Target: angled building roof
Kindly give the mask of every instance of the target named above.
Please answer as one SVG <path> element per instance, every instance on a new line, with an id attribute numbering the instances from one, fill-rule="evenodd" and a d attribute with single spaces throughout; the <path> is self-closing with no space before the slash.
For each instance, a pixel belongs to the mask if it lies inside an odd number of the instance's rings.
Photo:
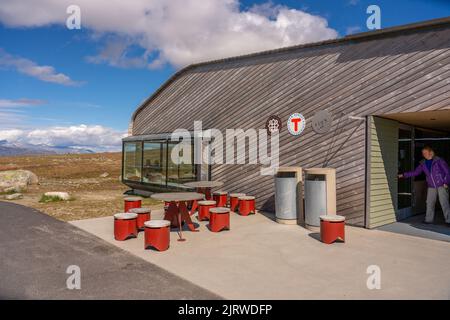
<path id="1" fill-rule="evenodd" d="M 445 26 L 450 26 L 450 17 L 445 17 L 436 19 L 398 26 L 377 30 L 349 35 L 341 38 L 334 39 L 317 42 L 285 47 L 277 49 L 236 56 L 220 59 L 202 62 L 189 65 L 181 69 L 175 73 L 166 81 L 152 94 L 139 105 L 132 115 L 132 122 L 143 107 L 144 108 L 153 99 L 176 79 L 186 72 L 195 68 L 203 66 L 235 61 L 241 59 L 245 59 L 276 54 L 301 49 L 311 48 L 329 45 L 342 44 L 355 42 L 372 40 L 387 37 L 393 37 L 401 34 L 442 27 Z"/>

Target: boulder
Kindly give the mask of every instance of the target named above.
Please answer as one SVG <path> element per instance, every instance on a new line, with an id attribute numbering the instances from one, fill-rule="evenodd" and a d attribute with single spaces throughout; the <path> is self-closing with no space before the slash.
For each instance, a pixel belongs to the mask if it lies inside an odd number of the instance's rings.
<path id="1" fill-rule="evenodd" d="M 4 189 L 13 188 L 16 190 L 22 190 L 26 189 L 28 185 L 38 184 L 39 181 L 37 176 L 33 172 L 26 170 L 8 170 L 6 171 L 0 171 L 0 192 L 8 192 Z M 14 189 L 9 189 L 12 190 Z"/>
<path id="2" fill-rule="evenodd" d="M 13 193 L 15 194 L 10 194 L 5 196 L 4 198 L 7 200 L 16 200 L 24 198 L 22 197 L 24 196 L 20 193 Z"/>
<path id="3" fill-rule="evenodd" d="M 10 187 L 4 188 L 3 192 L 11 194 L 14 193 L 20 193 L 26 191 L 27 187 L 24 185 L 15 185 Z"/>
<path id="4" fill-rule="evenodd" d="M 44 195 L 48 197 L 55 197 L 60 199 L 66 201 L 70 200 L 71 198 L 69 194 L 70 193 L 64 192 L 46 192 Z"/>

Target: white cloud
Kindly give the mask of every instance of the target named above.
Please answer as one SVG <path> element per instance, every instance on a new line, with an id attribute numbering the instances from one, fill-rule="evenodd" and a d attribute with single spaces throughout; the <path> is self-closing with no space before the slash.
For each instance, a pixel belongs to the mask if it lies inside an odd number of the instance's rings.
<path id="1" fill-rule="evenodd" d="M 23 107 L 30 106 L 41 105 L 45 103 L 45 101 L 37 99 L 34 99 L 22 98 L 20 99 L 0 99 L 0 108 L 8 108 Z"/>
<path id="2" fill-rule="evenodd" d="M 60 84 L 69 86 L 78 85 L 81 83 L 79 82 L 73 81 L 70 77 L 62 73 L 57 73 L 54 67 L 45 65 L 39 65 L 32 61 L 28 59 L 12 55 L 8 53 L 4 50 L 0 48 L 0 67 L 14 68 L 16 70 L 21 73 L 38 79 L 42 81 Z"/>
<path id="3" fill-rule="evenodd" d="M 338 35 L 336 31 L 328 27 L 327 20 L 319 16 L 309 14 L 303 11 L 269 3 L 242 10 L 238 0 L 137 0 L 131 1 L 109 0 L 79 0 L 75 3 L 81 8 L 81 27 L 90 29 L 97 35 L 113 34 L 126 40 L 125 44 L 113 46 L 108 42 L 97 56 L 87 58 L 92 62 L 99 63 L 105 62 L 118 66 L 140 66 L 157 67 L 167 62 L 178 67 L 195 62 L 225 57 L 334 38 Z M 38 27 L 53 24 L 64 25 L 67 17 L 66 7 L 74 2 L 70 0 L 26 0 L 18 1 L 0 0 L 0 21 L 11 27 Z M 141 46 L 145 52 L 137 55 L 131 55 L 126 51 L 129 44 Z"/>
<path id="4" fill-rule="evenodd" d="M 98 125 L 85 125 L 81 124 L 76 126 L 56 127 L 29 130 L 23 129 L 0 130 L 0 140 L 6 140 L 10 143 L 22 145 L 44 145 L 54 147 L 61 147 L 84 148 L 91 149 L 95 151 L 113 151 L 120 150 L 121 144 L 121 139 L 126 136 L 126 133 Z"/>

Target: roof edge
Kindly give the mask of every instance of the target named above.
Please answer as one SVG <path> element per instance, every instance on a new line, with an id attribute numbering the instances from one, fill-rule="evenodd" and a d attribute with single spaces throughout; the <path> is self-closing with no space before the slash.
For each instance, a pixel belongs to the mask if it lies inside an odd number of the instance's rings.
<path id="1" fill-rule="evenodd" d="M 350 35 L 340 38 L 291 46 L 247 54 L 207 61 L 191 64 L 177 71 L 167 80 L 152 94 L 142 102 L 132 114 L 131 120 L 133 123 L 137 115 L 143 108 L 161 92 L 182 74 L 190 70 L 200 66 L 208 65 L 226 62 L 278 53 L 286 52 L 299 49 L 317 47 L 333 44 L 349 43 L 353 41 L 359 41 L 394 35 L 404 31 L 409 31 L 427 29 L 448 25 L 450 26 L 450 16 L 448 17 L 440 18 L 392 27 Z"/>

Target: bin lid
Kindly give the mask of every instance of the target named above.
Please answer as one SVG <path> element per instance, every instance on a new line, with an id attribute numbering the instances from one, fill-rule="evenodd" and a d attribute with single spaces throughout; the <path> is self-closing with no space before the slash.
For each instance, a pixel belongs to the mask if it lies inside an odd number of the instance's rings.
<path id="1" fill-rule="evenodd" d="M 231 192 L 230 197 L 241 197 L 247 195 L 244 193 L 232 193 Z"/>
<path id="2" fill-rule="evenodd" d="M 217 191 L 213 192 L 213 195 L 225 195 L 229 194 L 225 191 Z"/>
<path id="3" fill-rule="evenodd" d="M 118 213 L 113 215 L 115 219 L 124 220 L 134 219 L 137 218 L 137 214 L 135 213 Z"/>
<path id="4" fill-rule="evenodd" d="M 255 200 L 255 197 L 253 196 L 243 196 L 239 197 L 239 200 Z"/>
<path id="5" fill-rule="evenodd" d="M 345 217 L 344 216 L 336 215 L 322 215 L 321 214 L 320 219 L 324 221 L 335 222 L 340 222 L 345 221 Z"/>
<path id="6" fill-rule="evenodd" d="M 230 209 L 225 207 L 214 207 L 216 208 L 212 208 L 208 211 L 210 211 L 210 213 L 216 213 L 220 214 L 229 213 L 230 211 Z"/>
<path id="7" fill-rule="evenodd" d="M 142 214 L 151 213 L 151 209 L 149 208 L 142 207 L 140 208 L 133 208 L 129 210 L 129 212 L 138 214 Z"/>
<path id="8" fill-rule="evenodd" d="M 205 200 L 201 201 L 198 201 L 198 205 L 216 205 L 216 201 L 212 200 Z"/>
<path id="9" fill-rule="evenodd" d="M 151 220 L 144 222 L 144 226 L 150 228 L 160 228 L 170 226 L 170 221 L 166 220 Z"/>
<path id="10" fill-rule="evenodd" d="M 125 197 L 124 200 L 127 201 L 141 201 L 142 199 L 142 197 L 134 196 L 127 196 L 129 197 Z"/>

